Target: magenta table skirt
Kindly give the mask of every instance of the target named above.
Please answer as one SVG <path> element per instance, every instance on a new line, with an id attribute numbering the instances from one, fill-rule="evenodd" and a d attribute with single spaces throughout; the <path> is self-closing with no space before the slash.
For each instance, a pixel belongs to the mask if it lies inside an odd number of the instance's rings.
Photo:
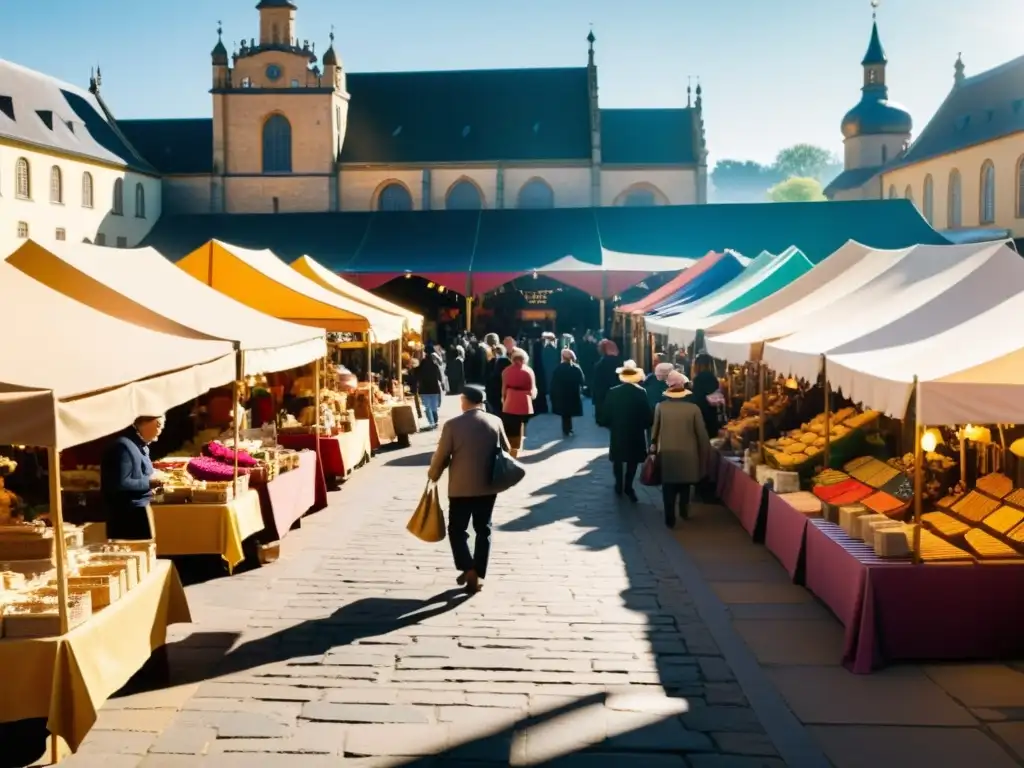
<path id="1" fill-rule="evenodd" d="M 264 524 L 264 531 L 259 535 L 268 543 L 282 539 L 299 519 L 316 504 L 316 479 L 317 475 L 316 454 L 312 451 L 304 451 L 299 454 L 300 462 L 298 467 L 287 472 L 279 474 L 271 482 L 257 486 L 260 497 L 260 503 Z"/>
<path id="2" fill-rule="evenodd" d="M 718 461 L 717 494 L 727 508 L 735 514 L 746 531 L 753 537 L 757 531 L 762 509 L 764 494 L 764 488 L 747 474 L 734 462 L 723 457 Z"/>
<path id="3" fill-rule="evenodd" d="M 765 545 L 780 562 L 795 582 L 803 583 L 802 557 L 804 552 L 806 530 L 809 524 L 808 516 L 797 511 L 781 497 L 768 489 L 765 515 L 766 523 Z"/>
<path id="4" fill-rule="evenodd" d="M 844 664 L 854 673 L 867 673 L 890 662 L 1018 658 L 1024 655 L 1024 611 L 1020 610 L 1024 592 L 1024 564 L 1017 562 L 978 564 L 914 564 L 879 560 L 867 545 L 851 540 L 837 525 L 812 519 L 806 527 L 806 586 L 832 609 L 845 627 Z"/>

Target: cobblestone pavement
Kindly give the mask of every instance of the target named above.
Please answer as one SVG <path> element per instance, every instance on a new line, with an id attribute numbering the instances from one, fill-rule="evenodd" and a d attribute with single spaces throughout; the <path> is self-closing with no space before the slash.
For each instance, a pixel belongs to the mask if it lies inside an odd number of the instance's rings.
<path id="1" fill-rule="evenodd" d="M 671 562 L 671 542 L 655 509 L 618 500 L 611 493 L 604 433 L 580 418 L 576 437 L 562 441 L 555 417 L 543 416 L 531 423 L 527 440 L 528 479 L 498 499 L 490 577 L 482 594 L 467 599 L 456 590 L 448 543 L 427 546 L 403 529 L 420 495 L 436 434 L 415 435 L 411 449 L 381 454 L 333 495 L 330 508 L 309 518 L 283 542 L 283 559 L 262 569 L 188 588 L 195 624 L 179 629 L 169 650 L 171 686 L 122 695 L 108 702 L 87 742 L 68 765 L 113 768 L 196 766 L 457 766 L 534 765 L 723 768 L 766 768 L 785 765 L 761 723 L 785 721 L 789 711 L 761 691 L 757 715 L 714 633 L 699 614 L 700 601 Z M 790 765 L 826 765 L 812 755 Z"/>

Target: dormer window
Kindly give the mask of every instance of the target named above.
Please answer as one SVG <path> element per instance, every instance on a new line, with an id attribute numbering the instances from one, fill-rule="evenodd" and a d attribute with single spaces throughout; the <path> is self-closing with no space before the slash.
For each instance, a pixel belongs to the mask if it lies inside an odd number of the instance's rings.
<path id="1" fill-rule="evenodd" d="M 10 119 L 15 121 L 15 113 L 14 109 L 13 98 L 9 96 L 4 96 L 0 95 L 0 111 Z"/>
<path id="2" fill-rule="evenodd" d="M 49 130 L 53 131 L 53 112 L 49 110 L 37 110 L 37 114 L 40 119 Z"/>

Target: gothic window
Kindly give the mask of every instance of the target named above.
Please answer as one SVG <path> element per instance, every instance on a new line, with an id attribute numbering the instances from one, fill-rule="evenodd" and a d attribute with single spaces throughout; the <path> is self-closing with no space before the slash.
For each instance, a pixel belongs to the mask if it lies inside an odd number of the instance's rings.
<path id="1" fill-rule="evenodd" d="M 123 215 L 124 207 L 123 180 L 119 178 L 115 180 L 113 190 L 112 207 L 111 211 L 113 215 Z"/>
<path id="2" fill-rule="evenodd" d="M 292 131 L 291 126 L 287 118 L 280 114 L 273 114 L 264 122 L 262 139 L 263 161 L 263 173 L 290 173 L 292 169 Z"/>
<path id="3" fill-rule="evenodd" d="M 1017 182 L 1017 218 L 1024 218 L 1024 156 L 1018 162 L 1016 170 Z"/>
<path id="4" fill-rule="evenodd" d="M 546 181 L 539 178 L 535 178 L 528 181 L 520 190 L 518 196 L 518 209 L 532 209 L 553 208 L 555 204 L 553 191 Z"/>
<path id="5" fill-rule="evenodd" d="M 82 206 L 86 208 L 93 208 L 93 178 L 89 172 L 84 172 L 82 178 Z"/>
<path id="6" fill-rule="evenodd" d="M 411 195 L 407 188 L 403 185 L 397 182 L 389 182 L 380 190 L 377 200 L 377 210 L 382 211 L 409 211 L 413 210 L 413 203 Z"/>
<path id="7" fill-rule="evenodd" d="M 895 185 L 890 185 L 889 191 L 888 195 L 889 199 L 897 199 L 897 190 Z"/>
<path id="8" fill-rule="evenodd" d="M 962 221 L 962 202 L 961 177 L 959 171 L 955 169 L 950 172 L 947 205 L 947 228 L 960 228 Z"/>
<path id="9" fill-rule="evenodd" d="M 449 190 L 446 199 L 446 208 L 450 210 L 478 210 L 483 208 L 482 196 L 477 186 L 468 180 L 459 180 Z"/>
<path id="10" fill-rule="evenodd" d="M 651 207 L 657 205 L 656 197 L 653 190 L 640 188 L 629 191 L 623 199 L 622 205 L 626 207 Z"/>
<path id="11" fill-rule="evenodd" d="M 923 207 L 922 212 L 926 220 L 929 224 L 933 224 L 934 218 L 933 210 L 934 208 L 934 183 L 931 175 L 929 173 L 924 180 L 923 195 Z"/>
<path id="12" fill-rule="evenodd" d="M 145 200 L 145 192 L 142 183 L 137 183 L 135 190 L 135 217 L 137 218 L 146 219 Z"/>
<path id="13" fill-rule="evenodd" d="M 912 201 L 914 200 L 912 186 L 908 184 L 905 189 L 905 193 L 904 195 L 905 199 Z"/>
<path id="14" fill-rule="evenodd" d="M 55 165 L 51 167 L 50 186 L 50 202 L 56 204 L 63 204 L 63 198 L 62 174 L 59 167 Z"/>
<path id="15" fill-rule="evenodd" d="M 15 175 L 16 185 L 16 197 L 24 199 L 29 199 L 31 195 L 30 173 L 30 169 L 28 160 L 24 158 L 19 158 L 16 163 Z"/>
<path id="16" fill-rule="evenodd" d="M 995 200 L 996 196 L 995 181 L 995 170 L 992 161 L 986 161 L 982 167 L 981 180 L 980 219 L 980 224 L 991 224 L 995 222 Z"/>

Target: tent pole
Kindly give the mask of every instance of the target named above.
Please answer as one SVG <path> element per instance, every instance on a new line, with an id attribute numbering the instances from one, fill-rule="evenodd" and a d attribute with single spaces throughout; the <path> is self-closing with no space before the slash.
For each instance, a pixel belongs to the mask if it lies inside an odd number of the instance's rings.
<path id="1" fill-rule="evenodd" d="M 764 445 L 765 441 L 765 384 L 766 370 L 764 365 L 760 361 L 757 365 L 758 377 L 759 412 L 758 427 L 758 434 L 759 456 L 762 464 L 765 459 L 765 449 Z"/>
<path id="2" fill-rule="evenodd" d="M 238 461 L 238 456 L 240 437 L 240 399 L 242 378 L 244 374 L 244 352 L 236 345 L 236 365 L 235 376 L 232 388 L 233 398 L 233 407 L 232 411 L 234 424 L 233 426 L 234 444 L 233 483 L 232 489 L 234 498 L 238 497 L 238 476 L 239 472 Z"/>
<path id="3" fill-rule="evenodd" d="M 59 627 L 61 635 L 65 635 L 69 630 L 68 579 L 67 581 L 66 544 L 64 529 L 60 471 L 60 453 L 54 446 L 47 449 L 48 459 L 48 466 L 51 522 L 54 529 L 54 544 L 56 559 Z"/>
<path id="4" fill-rule="evenodd" d="M 366 374 L 367 372 L 367 382 L 372 384 L 372 342 L 370 330 L 368 326 L 366 332 L 366 343 L 367 365 Z"/>
<path id="5" fill-rule="evenodd" d="M 321 436 L 320 423 L 321 407 L 320 403 L 321 395 L 321 382 L 322 360 L 318 357 L 314 364 L 314 388 L 315 410 L 315 438 L 314 442 L 316 454 L 316 459 L 318 466 L 322 467 L 321 450 Z"/>
<path id="6" fill-rule="evenodd" d="M 604 298 L 601 298 L 599 305 L 599 323 L 602 337 L 604 337 L 606 330 L 605 326 L 606 314 L 606 302 Z"/>
<path id="7" fill-rule="evenodd" d="M 472 327 L 473 297 L 470 295 L 466 295 L 466 325 L 465 330 L 471 333 Z"/>
<path id="8" fill-rule="evenodd" d="M 921 563 L 921 520 L 923 501 L 923 454 L 922 441 L 924 433 L 924 427 L 919 416 L 921 403 L 918 385 L 918 378 L 915 374 L 913 381 L 913 391 L 915 395 L 914 422 L 914 519 L 913 542 L 913 561 L 916 565 Z"/>
<path id="9" fill-rule="evenodd" d="M 824 396 L 824 435 L 825 443 L 823 452 L 824 454 L 824 468 L 828 469 L 831 464 L 831 394 L 827 368 L 827 361 L 826 356 L 822 353 L 821 358 L 822 384 Z"/>
<path id="10" fill-rule="evenodd" d="M 405 399 L 404 386 L 404 374 L 403 351 L 405 334 L 405 330 L 403 327 L 403 335 L 396 341 L 397 353 L 395 364 L 397 367 L 397 377 L 399 394 L 399 398 L 402 403 Z"/>

